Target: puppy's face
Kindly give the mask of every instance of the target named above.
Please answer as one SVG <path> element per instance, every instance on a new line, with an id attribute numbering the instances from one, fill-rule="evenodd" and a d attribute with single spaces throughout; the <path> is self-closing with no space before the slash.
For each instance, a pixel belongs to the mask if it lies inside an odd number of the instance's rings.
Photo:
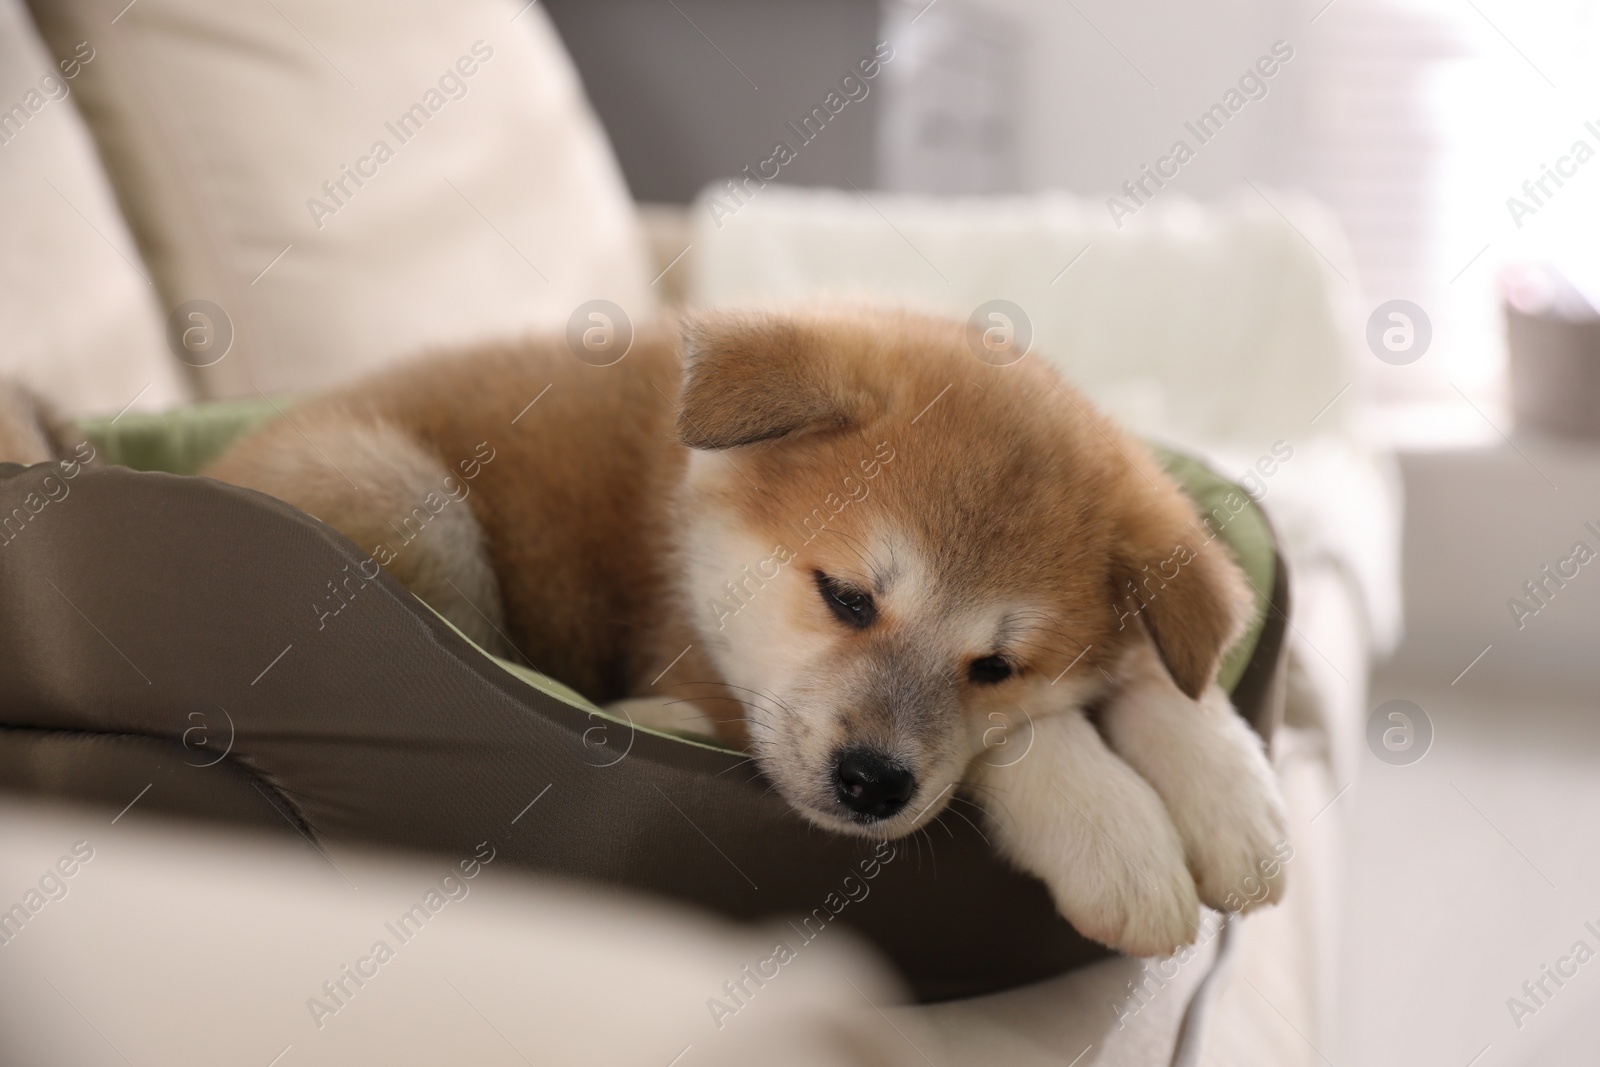
<path id="1" fill-rule="evenodd" d="M 1131 601 L 1124 586 L 1197 539 L 1194 515 L 1157 465 L 1040 365 L 993 368 L 970 354 L 960 324 L 883 313 L 820 317 L 720 317 L 690 326 L 679 435 L 693 449 L 682 510 L 685 588 L 700 636 L 749 725 L 750 746 L 764 772 L 790 804 L 820 826 L 877 837 L 903 835 L 939 815 L 973 758 L 1024 759 L 1032 720 L 1090 702 L 1110 684 L 1103 670 L 1129 640 L 1153 637 L 1179 684 L 1194 695 L 1207 683 L 1242 614 L 1236 569 L 1220 550 L 1198 551 L 1157 594 Z"/>

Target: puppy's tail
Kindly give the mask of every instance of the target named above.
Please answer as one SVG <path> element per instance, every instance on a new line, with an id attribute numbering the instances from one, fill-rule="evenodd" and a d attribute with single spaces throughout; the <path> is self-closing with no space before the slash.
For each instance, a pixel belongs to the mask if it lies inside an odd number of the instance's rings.
<path id="1" fill-rule="evenodd" d="M 72 452 L 72 442 L 77 439 L 69 424 L 46 402 L 26 387 L 12 379 L 0 375 L 0 462 L 30 464 L 65 458 Z"/>

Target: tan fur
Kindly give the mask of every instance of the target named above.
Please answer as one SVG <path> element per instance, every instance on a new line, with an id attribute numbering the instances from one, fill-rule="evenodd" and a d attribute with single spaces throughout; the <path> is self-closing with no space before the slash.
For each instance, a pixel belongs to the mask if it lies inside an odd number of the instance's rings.
<path id="1" fill-rule="evenodd" d="M 683 468 L 683 452 L 671 439 L 679 368 L 675 347 L 661 338 L 641 338 L 618 365 L 601 369 L 579 362 L 555 341 L 488 347 L 468 354 L 431 358 L 384 372 L 300 405 L 234 448 L 205 473 L 289 500 L 344 533 L 388 567 L 381 545 L 395 549 L 395 565 L 416 569 L 427 546 L 404 543 L 394 525 L 423 502 L 426 488 L 452 475 L 469 489 L 464 501 L 476 520 L 498 585 L 502 626 L 517 654 L 599 702 L 628 697 L 690 642 L 677 642 L 669 599 L 669 498 Z M 411 449 L 367 449 L 346 459 L 342 428 L 352 424 L 399 427 L 431 465 L 424 475 Z M 434 603 L 451 620 L 471 633 L 474 610 Z M 385 479 L 390 461 L 412 469 L 410 477 Z M 452 569 L 448 561 L 429 558 L 425 566 L 443 575 Z"/>
<path id="2" fill-rule="evenodd" d="M 495 347 L 391 370 L 295 408 L 212 467 L 211 475 L 278 495 L 344 532 L 475 638 L 508 641 L 535 666 L 602 703 L 628 699 L 629 715 L 682 721 L 700 716 L 749 749 L 795 810 L 828 828 L 885 837 L 907 833 L 938 815 L 964 778 L 981 788 L 1003 852 L 1047 881 L 1066 915 L 1092 936 L 1144 953 L 1192 939 L 1197 892 L 1210 902 L 1281 823 L 1258 746 L 1215 713 L 1212 676 L 1248 616 L 1248 589 L 1226 549 L 1206 536 L 1186 499 L 1150 455 L 1036 359 L 998 368 L 973 356 L 964 325 L 905 313 L 832 311 L 809 314 L 700 316 L 675 336 L 641 336 L 623 361 L 602 369 L 577 360 L 557 340 Z M 842 809 L 830 774 L 839 751 L 867 744 L 915 773 L 916 790 L 903 812 L 874 821 Z M 475 523 L 433 528 L 395 549 L 394 522 L 443 478 L 457 478 Z M 1020 710 L 1038 720 L 1038 755 L 1001 772 L 977 768 L 993 720 Z M 1178 746 L 1129 768 L 1117 738 L 1157 747 L 1173 708 L 1188 708 L 1216 764 L 1199 765 Z M 818 590 L 822 574 L 871 594 L 877 618 L 863 630 L 844 624 Z M 1226 801 L 1174 822 L 1164 805 L 1194 802 L 1241 766 L 1253 773 Z M 968 677 L 974 660 L 1001 655 L 1017 670 L 993 685 Z M 1085 717 L 1092 705 L 1121 715 L 1109 749 Z"/>
<path id="3" fill-rule="evenodd" d="M 485 649 L 504 655 L 514 655 L 501 635 L 504 622 L 501 599 L 480 526 L 465 503 L 471 493 L 460 488 L 472 484 L 406 432 L 381 419 L 334 405 L 274 422 L 262 430 L 254 448 L 237 450 L 213 466 L 210 475 L 282 498 L 333 525 L 352 540 L 370 550 L 381 543 L 397 546 L 393 554 L 377 553 L 390 572 Z"/>

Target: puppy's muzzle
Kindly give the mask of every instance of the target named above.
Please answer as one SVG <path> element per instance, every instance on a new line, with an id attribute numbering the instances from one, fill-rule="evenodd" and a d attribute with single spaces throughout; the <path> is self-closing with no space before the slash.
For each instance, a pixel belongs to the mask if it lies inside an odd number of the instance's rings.
<path id="1" fill-rule="evenodd" d="M 902 810 L 916 790 L 916 779 L 913 773 L 883 753 L 867 748 L 850 748 L 839 754 L 834 767 L 835 794 L 840 803 L 853 812 L 874 820 L 891 818 Z"/>

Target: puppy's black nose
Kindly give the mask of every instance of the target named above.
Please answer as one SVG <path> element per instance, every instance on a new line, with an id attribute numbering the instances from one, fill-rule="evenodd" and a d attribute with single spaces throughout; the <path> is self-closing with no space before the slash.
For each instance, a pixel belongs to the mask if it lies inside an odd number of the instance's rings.
<path id="1" fill-rule="evenodd" d="M 891 817 L 903 809 L 916 788 L 915 778 L 911 772 L 892 762 L 884 754 L 868 749 L 849 749 L 840 755 L 834 773 L 837 796 L 841 803 L 852 810 L 874 818 L 883 819 Z"/>

